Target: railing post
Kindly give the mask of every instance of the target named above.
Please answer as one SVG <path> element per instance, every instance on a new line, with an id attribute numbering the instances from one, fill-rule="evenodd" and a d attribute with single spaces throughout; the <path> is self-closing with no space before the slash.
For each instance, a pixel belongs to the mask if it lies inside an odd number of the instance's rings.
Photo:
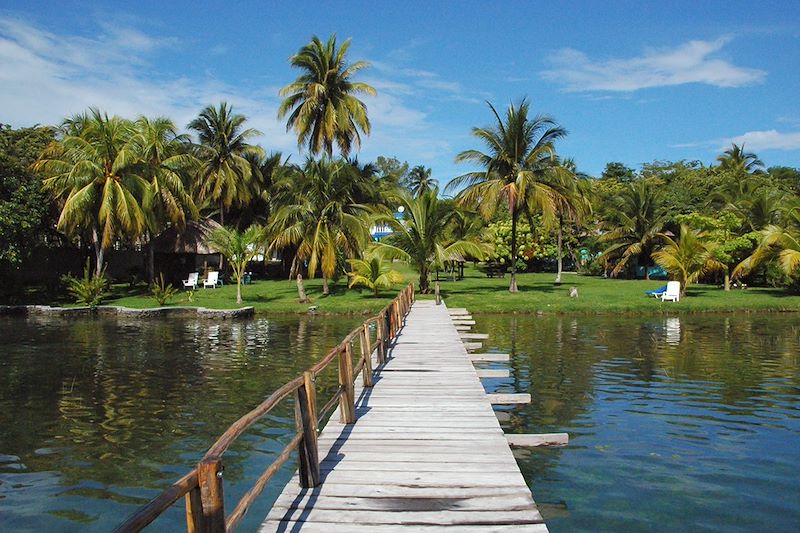
<path id="1" fill-rule="evenodd" d="M 385 344 L 383 339 L 384 335 L 383 331 L 384 329 L 384 325 L 383 314 L 380 314 L 376 322 L 376 333 L 377 357 L 378 364 L 381 365 L 385 363 Z"/>
<path id="2" fill-rule="evenodd" d="M 201 532 L 206 533 L 225 533 L 225 519 L 223 489 L 223 466 L 220 457 L 210 457 L 202 460 L 198 466 L 198 480 L 202 505 Z"/>
<path id="3" fill-rule="evenodd" d="M 315 377 L 313 372 L 307 371 L 303 373 L 303 385 L 296 390 L 295 419 L 298 432 L 302 432 L 303 437 L 299 447 L 299 473 L 301 486 L 305 488 L 313 488 L 320 484 L 320 474 L 318 453 L 317 420 Z"/>
<path id="4" fill-rule="evenodd" d="M 347 424 L 351 424 L 355 423 L 355 404 L 353 376 L 352 353 L 352 342 L 348 340 L 344 345 L 344 350 L 340 351 L 339 356 L 339 383 L 342 388 L 342 395 L 340 399 L 340 418 L 342 423 Z"/>
<path id="5" fill-rule="evenodd" d="M 360 336 L 360 348 L 361 354 L 364 359 L 364 366 L 362 370 L 363 384 L 365 388 L 373 387 L 372 349 L 370 343 L 369 332 L 369 328 L 368 324 L 364 324 Z"/>
<path id="6" fill-rule="evenodd" d="M 189 533 L 203 533 L 203 511 L 200 487 L 198 485 L 189 491 L 185 496 L 187 531 Z"/>

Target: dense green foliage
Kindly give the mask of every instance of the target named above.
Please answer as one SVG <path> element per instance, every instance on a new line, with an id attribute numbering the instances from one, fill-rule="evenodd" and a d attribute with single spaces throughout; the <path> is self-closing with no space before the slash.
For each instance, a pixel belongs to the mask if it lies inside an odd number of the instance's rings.
<path id="1" fill-rule="evenodd" d="M 110 286 L 110 282 L 105 273 L 105 268 L 98 273 L 92 270 L 89 259 L 88 258 L 81 279 L 67 275 L 62 279 L 67 286 L 68 293 L 74 298 L 77 303 L 93 307 L 99 305 L 108 294 L 108 290 Z"/>
<path id="2" fill-rule="evenodd" d="M 733 144 L 709 167 L 697 161 L 652 161 L 637 169 L 609 161 L 601 175 L 593 178 L 581 173 L 575 162 L 558 154 L 555 146 L 567 132 L 548 115 L 534 115 L 526 97 L 500 113 L 490 102 L 491 124 L 471 129 L 480 149 L 462 151 L 455 159 L 474 168 L 450 181 L 446 188 L 455 198 L 440 197 L 438 177 L 426 165 L 379 155 L 373 163 L 350 156 L 371 129 L 366 106 L 357 96 L 376 94 L 372 87 L 353 79 L 368 63 L 348 60 L 349 39 L 338 45 L 334 34 L 325 43 L 316 37 L 289 60 L 302 74 L 279 92 L 284 99 L 279 111 L 307 154 L 300 164 L 252 143 L 259 134 L 225 102 L 204 107 L 183 133 L 166 117 L 114 117 L 94 108 L 63 121 L 59 128 L 0 129 L 0 269 L 18 268 L 37 245 L 65 240 L 81 250 L 93 245 L 96 278 L 104 269 L 108 249 L 148 251 L 147 278 L 155 283 L 154 243 L 168 229 L 181 234 L 189 221 L 213 217 L 228 225 L 210 240 L 230 262 L 225 270 L 240 282 L 249 260 L 259 253 L 279 255 L 291 277 L 321 278 L 322 295 L 338 294 L 335 283 L 349 273 L 352 286 L 387 287 L 389 259 L 407 260 L 417 272 L 421 292 L 430 290 L 430 273 L 446 270 L 454 274 L 463 262 L 487 260 L 511 266 L 510 293 L 520 291 L 516 272 L 553 267 L 560 284 L 563 258 L 585 273 L 648 279 L 657 263 L 683 284 L 708 282 L 730 289 L 732 283 L 800 288 L 800 172 L 792 167 L 766 167 L 757 155 Z M 367 255 L 373 236 L 389 233 L 377 247 L 382 259 Z M 237 282 L 237 300 L 241 302 L 241 285 Z"/>
<path id="3" fill-rule="evenodd" d="M 30 170 L 30 166 L 35 162 L 46 145 L 54 139 L 54 129 L 37 127 L 14 130 L 7 126 L 0 124 L 0 272 L 6 268 L 19 265 L 22 260 L 29 256 L 36 243 L 41 242 L 43 237 L 48 234 L 53 225 L 52 208 L 47 200 L 47 194 L 43 191 L 41 178 Z"/>

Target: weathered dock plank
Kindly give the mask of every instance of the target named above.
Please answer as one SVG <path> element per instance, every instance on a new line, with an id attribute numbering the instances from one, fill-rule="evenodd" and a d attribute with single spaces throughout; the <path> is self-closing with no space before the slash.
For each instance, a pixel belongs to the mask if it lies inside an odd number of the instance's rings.
<path id="1" fill-rule="evenodd" d="M 492 399 L 519 400 L 520 395 L 487 396 L 478 377 L 508 377 L 508 370 L 474 370 L 472 361 L 508 360 L 507 354 L 468 355 L 451 315 L 464 316 L 467 310 L 451 310 L 428 301 L 416 301 L 384 365 L 380 367 L 372 389 L 355 388 L 355 424 L 343 424 L 335 414 L 318 437 L 321 484 L 313 489 L 301 489 L 297 475 L 289 482 L 260 527 L 262 533 L 277 531 L 380 533 L 403 531 L 428 532 L 547 532 L 491 404 Z"/>

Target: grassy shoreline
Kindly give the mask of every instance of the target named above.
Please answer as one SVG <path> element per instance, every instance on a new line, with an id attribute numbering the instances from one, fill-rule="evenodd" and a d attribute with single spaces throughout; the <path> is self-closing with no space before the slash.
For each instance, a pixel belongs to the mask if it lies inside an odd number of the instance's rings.
<path id="1" fill-rule="evenodd" d="M 677 303 L 664 302 L 643 293 L 664 285 L 663 281 L 605 279 L 574 274 L 563 274 L 561 286 L 554 285 L 554 273 L 528 273 L 518 275 L 519 294 L 508 293 L 509 275 L 502 278 L 488 278 L 475 268 L 467 267 L 464 279 L 455 282 L 440 275 L 441 293 L 448 306 L 466 308 L 475 313 L 580 314 L 665 314 L 719 312 L 800 312 L 800 295 L 791 295 L 780 289 L 766 288 L 737 289 L 726 293 L 720 287 L 699 284 L 690 286 L 687 297 Z M 381 292 L 376 299 L 369 290 L 347 289 L 344 278 L 332 287 L 332 295 L 322 296 L 322 282 L 318 279 L 305 280 L 306 289 L 312 304 L 298 304 L 296 282 L 291 280 L 260 280 L 242 287 L 243 303 L 239 306 L 235 301 L 236 286 L 232 283 L 216 289 L 197 289 L 189 301 L 189 292 L 181 291 L 168 303 L 170 307 L 193 306 L 211 309 L 234 309 L 253 305 L 256 313 L 265 315 L 306 314 L 312 305 L 319 314 L 344 315 L 371 315 L 379 311 L 395 297 L 400 288 Z M 131 288 L 126 285 L 117 285 L 103 304 L 140 309 L 157 308 L 157 304 L 143 285 Z M 398 265 L 408 282 L 417 282 L 417 275 L 405 265 Z M 578 298 L 570 298 L 568 294 L 571 286 L 578 288 Z M 417 295 L 422 299 L 433 298 L 433 295 Z M 65 302 L 47 302 L 58 306 Z"/>

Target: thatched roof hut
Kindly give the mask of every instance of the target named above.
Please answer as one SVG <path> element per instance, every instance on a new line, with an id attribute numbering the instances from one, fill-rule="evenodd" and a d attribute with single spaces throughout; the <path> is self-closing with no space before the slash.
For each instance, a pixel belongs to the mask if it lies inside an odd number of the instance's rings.
<path id="1" fill-rule="evenodd" d="M 170 227 L 154 238 L 153 243 L 155 253 L 192 254 L 207 255 L 219 253 L 219 251 L 208 246 L 205 241 L 208 235 L 222 226 L 215 221 L 206 218 L 196 221 L 188 221 L 183 232 L 178 231 L 176 227 Z"/>

